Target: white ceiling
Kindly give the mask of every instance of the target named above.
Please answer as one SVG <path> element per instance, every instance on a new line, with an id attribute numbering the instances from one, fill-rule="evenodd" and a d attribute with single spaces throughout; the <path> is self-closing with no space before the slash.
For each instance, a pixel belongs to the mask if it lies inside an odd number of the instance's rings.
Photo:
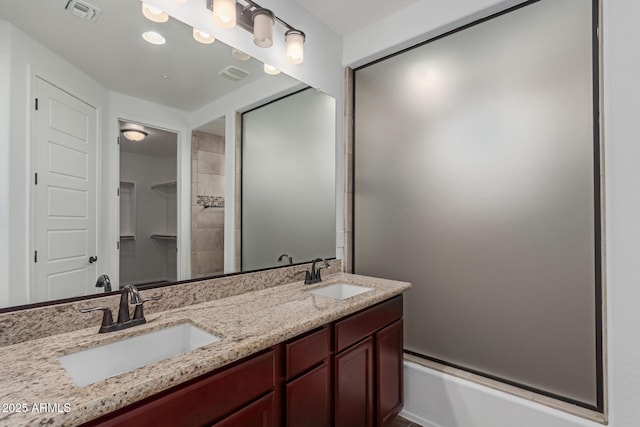
<path id="1" fill-rule="evenodd" d="M 295 0 L 311 13 L 316 16 L 335 32 L 343 36 L 358 30 L 395 12 L 419 0 Z"/>
<path id="2" fill-rule="evenodd" d="M 192 39 L 192 28 L 172 18 L 164 24 L 153 23 L 142 16 L 140 0 L 85 0 L 103 10 L 96 23 L 91 23 L 72 15 L 63 9 L 67 0 L 0 0 L 0 18 L 9 21 L 76 66 L 110 90 L 187 111 L 192 111 L 238 89 L 246 84 L 266 76 L 262 69 L 262 63 L 254 59 L 246 62 L 232 58 L 230 47 L 218 41 L 210 45 L 201 44 Z M 218 72 L 230 64 L 250 71 L 250 76 L 238 82 L 231 81 L 219 76 Z M 144 41 L 140 35 L 149 29 L 161 32 L 168 41 L 164 46 L 154 46 Z M 268 76 L 269 79 L 292 79 L 282 73 L 277 76 Z"/>

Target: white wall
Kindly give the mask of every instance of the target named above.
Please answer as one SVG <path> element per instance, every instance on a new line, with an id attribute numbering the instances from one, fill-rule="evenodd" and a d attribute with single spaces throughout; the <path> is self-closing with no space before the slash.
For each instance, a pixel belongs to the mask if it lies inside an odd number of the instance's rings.
<path id="1" fill-rule="evenodd" d="M 0 220 L 0 224 L 8 224 L 8 234 L 3 234 L 11 242 L 8 256 L 9 264 L 10 305 L 24 304 L 28 302 L 28 288 L 32 255 L 30 228 L 30 200 L 32 179 L 30 143 L 31 134 L 30 130 L 33 107 L 32 78 L 35 74 L 95 107 L 98 115 L 98 151 L 102 143 L 101 133 L 107 101 L 107 93 L 104 87 L 36 41 L 12 25 L 3 21 L 2 30 L 8 37 L 1 39 L 10 43 L 10 55 L 6 64 L 10 66 L 10 91 L 2 91 L 2 103 L 9 99 L 10 121 L 2 128 L 10 133 L 8 179 L 9 196 L 0 200 L 9 200 L 10 211 L 8 221 Z M 2 184 L 7 172 L 4 168 L 0 179 L 0 189 L 7 186 Z M 9 114 L 2 114 L 2 120 L 8 120 Z M 0 287 L 6 286 L 6 282 L 0 282 Z"/>
<path id="2" fill-rule="evenodd" d="M 636 25 L 640 12 L 640 3 L 635 0 L 604 1 L 602 38 L 604 43 L 604 124 L 606 213 L 605 218 L 607 288 L 606 292 L 607 306 L 609 416 L 611 425 L 616 427 L 637 426 L 640 419 L 640 323 L 640 228 L 637 223 L 640 216 L 640 155 L 640 121 L 636 118 L 640 107 L 640 52 L 635 41 L 640 40 L 640 28 Z M 565 427 L 596 425 L 560 412 L 443 374 L 407 363 L 405 411 L 426 425 L 455 426 L 465 427 L 472 426 Z M 344 41 L 344 65 L 358 66 L 396 50 L 427 39 L 459 25 L 512 5 L 513 1 L 480 0 L 461 0 L 454 2 L 422 0 L 362 30 L 347 36 Z"/>
<path id="3" fill-rule="evenodd" d="M 640 228 L 638 224 L 640 217 L 640 144 L 638 140 L 640 133 L 640 122 L 637 117 L 640 110 L 640 51 L 637 45 L 640 35 L 638 20 L 640 16 L 640 3 L 636 0 L 604 1 L 603 39 L 604 43 L 604 107 L 606 199 L 607 300 L 609 345 L 609 375 L 611 424 L 617 427 L 636 426 L 640 423 L 640 311 L 640 287 L 638 283 L 640 276 Z"/>
<path id="4" fill-rule="evenodd" d="M 9 201 L 10 132 L 10 101 L 9 96 L 0 97 L 0 201 Z M 9 254 L 10 250 L 9 239 L 9 203 L 3 202 L 0 205 L 0 307 L 9 305 Z M 8 23 L 0 19 L 0 93 L 10 94 L 10 77 L 11 31 Z"/>

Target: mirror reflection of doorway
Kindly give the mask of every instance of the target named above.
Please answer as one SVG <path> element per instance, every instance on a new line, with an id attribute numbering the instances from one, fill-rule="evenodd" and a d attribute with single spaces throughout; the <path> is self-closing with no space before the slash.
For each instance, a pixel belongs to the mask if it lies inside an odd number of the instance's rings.
<path id="1" fill-rule="evenodd" d="M 177 133 L 120 120 L 120 155 L 120 248 L 119 255 L 120 285 L 133 284 L 138 286 L 177 281 L 177 190 L 178 186 L 177 165 Z"/>

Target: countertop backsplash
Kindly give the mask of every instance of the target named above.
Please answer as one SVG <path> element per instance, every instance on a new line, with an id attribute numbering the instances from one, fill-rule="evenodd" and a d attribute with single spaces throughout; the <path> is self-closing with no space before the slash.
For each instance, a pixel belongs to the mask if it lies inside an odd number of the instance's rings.
<path id="1" fill-rule="evenodd" d="M 303 275 L 297 273 L 310 268 L 311 263 L 209 279 L 139 291 L 143 298 L 160 295 L 162 299 L 145 303 L 145 314 L 151 314 L 173 309 L 282 285 L 303 279 Z M 110 307 L 115 318 L 117 314 L 120 294 L 104 297 L 32 308 L 4 313 L 0 313 L 0 347 L 72 331 L 100 325 L 102 312 L 82 314 L 79 309 L 100 306 Z M 341 271 L 341 260 L 329 260 L 330 267 L 323 272 L 324 277 Z"/>

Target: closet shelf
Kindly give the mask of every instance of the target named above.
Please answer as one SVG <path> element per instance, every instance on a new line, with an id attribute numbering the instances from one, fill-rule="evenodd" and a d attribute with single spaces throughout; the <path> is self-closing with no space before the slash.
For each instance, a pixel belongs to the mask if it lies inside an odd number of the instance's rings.
<path id="1" fill-rule="evenodd" d="M 151 189 L 159 191 L 164 193 L 175 192 L 177 188 L 177 184 L 176 180 L 171 182 L 156 184 L 151 186 Z"/>
<path id="2" fill-rule="evenodd" d="M 135 235 L 120 235 L 120 241 L 126 241 L 135 240 Z"/>
<path id="3" fill-rule="evenodd" d="M 153 234 L 149 237 L 151 237 L 151 239 L 162 240 L 177 240 L 177 236 L 176 235 L 160 234 Z"/>

